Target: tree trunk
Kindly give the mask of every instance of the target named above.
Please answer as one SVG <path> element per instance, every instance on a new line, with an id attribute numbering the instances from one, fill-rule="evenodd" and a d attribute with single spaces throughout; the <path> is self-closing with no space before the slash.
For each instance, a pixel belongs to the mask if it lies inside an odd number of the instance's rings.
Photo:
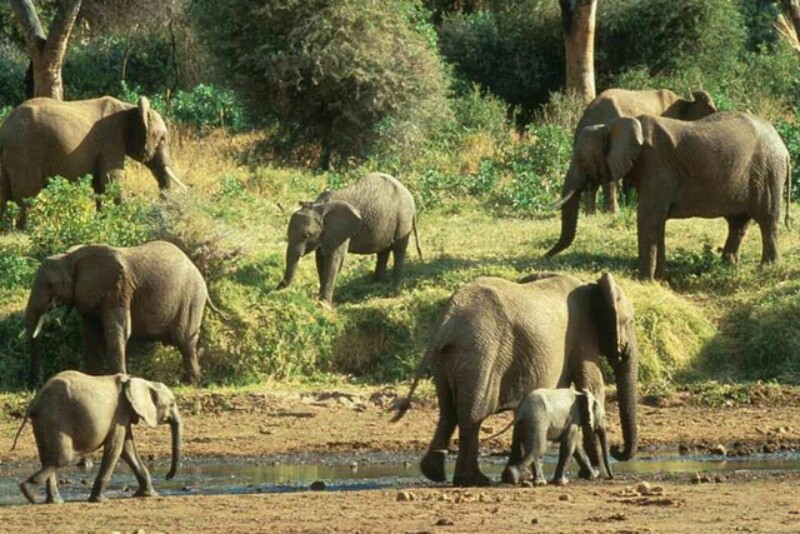
<path id="1" fill-rule="evenodd" d="M 63 83 L 61 71 L 66 54 L 69 37 L 81 6 L 81 0 L 61 0 L 59 7 L 50 26 L 48 36 L 45 35 L 34 6 L 32 0 L 11 0 L 11 4 L 18 22 L 22 29 L 33 68 L 33 97 L 47 97 L 63 100 Z"/>
<path id="2" fill-rule="evenodd" d="M 566 57 L 566 91 L 580 95 L 588 104 L 596 95 L 594 69 L 594 38 L 597 0 L 559 0 L 562 15 L 563 29 Z"/>
<path id="3" fill-rule="evenodd" d="M 781 0 L 782 7 L 793 27 L 799 40 L 800 38 L 800 0 Z"/>

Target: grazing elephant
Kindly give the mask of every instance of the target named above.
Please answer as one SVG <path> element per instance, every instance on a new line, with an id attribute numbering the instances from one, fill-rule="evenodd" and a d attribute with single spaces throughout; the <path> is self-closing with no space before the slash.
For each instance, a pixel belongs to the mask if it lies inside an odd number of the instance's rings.
<path id="1" fill-rule="evenodd" d="M 385 278 L 388 259 L 391 252 L 394 256 L 393 279 L 395 287 L 399 285 L 410 235 L 414 231 L 418 255 L 422 258 L 416 225 L 415 204 L 410 192 L 395 178 L 381 173 L 371 173 L 350 187 L 337 191 L 326 191 L 313 202 L 301 202 L 301 208 L 292 214 L 289 224 L 285 274 L 277 289 L 282 289 L 291 284 L 300 258 L 314 250 L 320 285 L 319 299 L 331 303 L 336 276 L 342 265 L 347 252 L 355 254 L 377 254 L 377 262 L 374 277 L 377 282 Z"/>
<path id="2" fill-rule="evenodd" d="M 151 108 L 147 98 L 141 97 L 137 107 L 111 97 L 104 97 L 96 99 L 70 102 L 64 102 L 46 98 L 35 98 L 27 101 L 13 110 L 0 128 L 0 220 L 8 200 L 21 204 L 23 210 L 17 222 L 19 228 L 25 227 L 25 207 L 20 201 L 37 195 L 46 186 L 46 179 L 57 175 L 72 180 L 88 174 L 93 175 L 92 185 L 96 193 L 103 194 L 108 183 L 119 178 L 123 174 L 125 157 L 130 157 L 144 164 L 151 170 L 162 190 L 171 188 L 173 181 L 182 187 L 187 188 L 172 171 L 168 145 L 168 132 L 162 117 Z"/>
<path id="3" fill-rule="evenodd" d="M 762 233 L 762 264 L 778 260 L 778 234 L 783 187 L 786 183 L 786 208 L 788 221 L 791 187 L 791 164 L 788 150 L 772 125 L 752 115 L 736 112 L 719 112 L 692 123 L 647 115 L 636 118 L 621 118 L 607 125 L 589 127 L 582 131 L 576 145 L 572 172 L 568 174 L 562 199 L 562 229 L 559 241 L 546 255 L 552 256 L 570 245 L 574 239 L 578 214 L 577 203 L 591 176 L 602 176 L 600 168 L 609 167 L 605 180 L 627 179 L 636 188 L 638 197 L 637 220 L 640 276 L 645 279 L 662 278 L 665 265 L 665 224 L 668 219 L 696 217 L 709 218 L 724 217 L 728 222 L 729 234 L 723 250 L 723 258 L 734 265 L 738 260 L 740 244 L 751 219 L 757 221 Z"/>
<path id="4" fill-rule="evenodd" d="M 582 469 L 595 478 L 598 474 L 590 464 L 578 440 L 579 429 L 592 441 L 599 441 L 603 462 L 608 478 L 614 478 L 610 467 L 606 433 L 604 407 L 591 392 L 563 389 L 536 389 L 525 397 L 515 411 L 515 418 L 508 426 L 488 439 L 496 438 L 514 424 L 512 448 L 522 459 L 517 465 L 508 465 L 502 476 L 504 481 L 515 485 L 520 484 L 523 474 L 534 464 L 534 485 L 542 485 L 546 483 L 541 461 L 550 441 L 558 441 L 560 445 L 558 462 L 552 482 L 557 485 L 566 485 L 568 481 L 564 473 L 570 458 L 574 453 Z"/>
<path id="5" fill-rule="evenodd" d="M 56 305 L 71 305 L 76 307 L 82 318 L 82 335 L 85 354 L 91 372 L 96 375 L 102 371 L 102 356 L 108 357 L 113 372 L 126 373 L 126 344 L 131 337 L 160 341 L 175 346 L 182 353 L 185 372 L 184 380 L 194 384 L 200 380 L 197 345 L 204 308 L 207 303 L 212 307 L 202 275 L 188 257 L 173 244 L 161 240 L 126 249 L 104 245 L 85 245 L 73 247 L 66 253 L 49 257 L 43 260 L 36 275 L 25 312 L 25 333 L 31 344 L 31 386 L 39 382 L 41 373 L 38 350 L 34 341 L 40 332 L 47 312 Z"/>
<path id="6" fill-rule="evenodd" d="M 605 394 L 600 359 L 601 354 L 608 360 L 615 375 L 625 450 L 612 449 L 617 460 L 631 460 L 637 448 L 636 400 L 637 394 L 637 349 L 632 305 L 610 274 L 603 274 L 596 283 L 585 283 L 568 275 L 542 274 L 527 277 L 518 283 L 496 278 L 481 277 L 457 290 L 446 305 L 441 322 L 431 339 L 408 396 L 398 403 L 395 421 L 401 418 L 409 407 L 412 395 L 427 366 L 431 367 L 439 404 L 439 418 L 435 433 L 421 464 L 422 474 L 434 481 L 445 481 L 445 458 L 454 429 L 459 426 L 459 448 L 453 481 L 454 485 L 488 485 L 490 480 L 480 472 L 478 461 L 479 432 L 482 422 L 492 414 L 515 408 L 528 393 L 538 388 L 576 387 L 590 391 L 603 404 Z M 595 443 L 584 442 L 595 466 L 600 466 Z M 508 465 L 517 465 L 522 458 L 518 447 L 512 449 Z"/>
<path id="7" fill-rule="evenodd" d="M 699 90 L 692 93 L 693 100 L 683 99 L 670 90 L 642 90 L 608 89 L 596 97 L 587 107 L 582 116 L 576 129 L 574 142 L 576 143 L 581 131 L 590 126 L 607 124 L 620 117 L 633 117 L 644 115 L 662 116 L 687 121 L 697 120 L 716 112 L 716 108 L 712 98 L 707 92 Z M 616 213 L 618 209 L 616 186 L 616 181 L 607 181 L 603 184 L 604 202 L 604 211 Z M 597 206 L 597 191 L 600 185 L 599 181 L 592 181 L 587 187 L 587 194 L 585 200 L 585 210 L 587 214 L 595 214 Z M 602 176 L 607 175 L 607 170 Z"/>
<path id="8" fill-rule="evenodd" d="M 14 441 L 13 449 L 26 422 L 30 417 L 42 468 L 19 485 L 20 489 L 31 504 L 36 504 L 28 484 L 46 484 L 46 503 L 61 503 L 57 482 L 57 470 L 70 464 L 80 455 L 87 455 L 103 446 L 102 462 L 89 499 L 90 503 L 105 501 L 104 492 L 121 457 L 136 476 L 139 488 L 135 495 L 139 497 L 155 496 L 150 474 L 136 451 L 131 427 L 141 421 L 151 427 L 161 424 L 170 424 L 172 437 L 172 464 L 166 479 L 173 479 L 180 462 L 180 448 L 182 425 L 175 398 L 165 385 L 121 374 L 106 376 L 89 376 L 76 371 L 64 371 L 52 377 L 39 391 L 30 405 Z"/>

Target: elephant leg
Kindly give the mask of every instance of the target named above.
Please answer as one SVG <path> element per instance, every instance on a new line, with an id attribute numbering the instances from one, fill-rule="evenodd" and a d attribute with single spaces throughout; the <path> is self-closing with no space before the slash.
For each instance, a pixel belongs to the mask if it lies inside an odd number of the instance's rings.
<path id="1" fill-rule="evenodd" d="M 27 225 L 27 212 L 28 208 L 24 200 L 20 203 L 19 210 L 19 214 L 16 223 L 16 228 L 21 231 L 26 229 Z"/>
<path id="2" fill-rule="evenodd" d="M 459 448 L 453 481 L 453 486 L 489 486 L 491 483 L 487 476 L 481 473 L 478 462 L 479 448 L 479 435 L 481 422 L 464 424 L 459 423 Z"/>
<path id="3" fill-rule="evenodd" d="M 320 289 L 320 295 L 322 292 L 322 288 L 325 282 L 324 280 L 325 274 L 325 259 L 320 248 L 315 251 L 315 261 Z"/>
<path id="4" fill-rule="evenodd" d="M 125 359 L 127 342 L 130 336 L 130 322 L 129 311 L 126 306 L 120 306 L 103 312 L 102 319 L 106 351 L 110 362 L 111 371 L 114 373 L 121 373 L 126 374 L 126 363 Z"/>
<path id="5" fill-rule="evenodd" d="M 606 474 L 602 461 L 602 452 L 593 436 L 583 435 L 583 448 L 576 448 L 575 457 L 580 467 L 579 478 L 592 479 L 597 477 L 598 473 Z M 585 389 L 591 392 L 600 403 L 604 403 L 605 395 L 605 387 L 601 369 L 598 361 L 593 359 L 587 359 L 580 362 L 578 366 L 577 374 L 574 378 L 575 386 L 577 390 Z M 588 457 L 590 469 L 585 469 L 581 459 L 582 454 L 584 458 Z"/>
<path id="6" fill-rule="evenodd" d="M 655 278 L 658 255 L 658 246 L 661 241 L 664 228 L 663 218 L 656 218 L 656 214 L 649 212 L 640 204 L 637 215 L 638 244 L 639 260 L 639 277 L 646 280 L 652 280 Z"/>
<path id="7" fill-rule="evenodd" d="M 597 196 L 599 188 L 599 185 L 592 183 L 586 187 L 585 195 L 584 200 L 584 210 L 587 215 L 592 215 L 596 214 L 597 210 Z"/>
<path id="8" fill-rule="evenodd" d="M 449 388 L 444 384 L 444 380 L 436 380 L 436 385 L 439 408 L 439 417 L 435 431 L 427 452 L 420 463 L 420 468 L 424 476 L 430 480 L 437 482 L 442 482 L 446 481 L 445 463 L 451 439 L 457 424 L 457 416 Z"/>
<path id="9" fill-rule="evenodd" d="M 411 234 L 409 234 L 404 237 L 394 242 L 392 249 L 393 253 L 393 285 L 396 290 L 399 286 L 401 281 L 404 268 L 406 252 L 410 239 Z"/>
<path id="10" fill-rule="evenodd" d="M 562 486 L 567 484 L 568 480 L 564 474 L 568 465 L 570 456 L 572 456 L 576 449 L 578 429 L 575 425 L 571 425 L 565 432 L 565 434 L 562 438 L 559 449 L 559 456 L 558 461 L 552 482 L 553 484 Z"/>
<path id="11" fill-rule="evenodd" d="M 723 249 L 722 258 L 724 262 L 734 265 L 738 264 L 739 256 L 739 249 L 750 222 L 749 216 L 743 215 L 744 216 L 726 217 L 729 229 L 728 236 Z"/>
<path id="12" fill-rule="evenodd" d="M 5 214 L 7 203 L 11 198 L 11 190 L 9 180 L 6 171 L 0 165 L 0 223 L 2 223 L 3 218 Z"/>
<path id="13" fill-rule="evenodd" d="M 349 242 L 350 240 L 346 241 L 330 255 L 321 254 L 322 258 L 321 265 L 321 278 L 320 299 L 331 304 L 336 279 L 339 271 L 343 264 Z"/>
<path id="14" fill-rule="evenodd" d="M 574 457 L 579 466 L 579 477 L 591 480 L 597 479 L 599 475 L 599 471 L 593 468 L 589 459 L 579 441 L 575 449 Z"/>
<path id="15" fill-rule="evenodd" d="M 140 487 L 134 496 L 138 497 L 143 497 L 158 496 L 157 492 L 154 490 L 149 472 L 137 453 L 131 429 L 129 427 L 126 432 L 124 444 L 122 452 L 122 458 L 134 474 Z"/>
<path id="16" fill-rule="evenodd" d="M 666 220 L 661 225 L 658 235 L 658 239 L 656 261 L 655 271 L 654 275 L 656 279 L 663 279 L 666 265 L 665 242 L 665 236 Z"/>
<path id="17" fill-rule="evenodd" d="M 181 342 L 177 346 L 182 356 L 184 367 L 184 374 L 183 379 L 185 383 L 192 384 L 198 384 L 201 379 L 201 373 L 198 358 L 197 344 L 199 335 L 199 332 L 194 332 L 189 339 Z"/>
<path id="18" fill-rule="evenodd" d="M 84 353 L 86 360 L 86 367 L 89 373 L 93 375 L 100 375 L 104 374 L 104 366 L 103 361 L 105 340 L 102 325 L 95 317 L 85 316 L 82 319 L 82 338 Z"/>
<path id="19" fill-rule="evenodd" d="M 391 252 L 390 248 L 386 249 L 378 252 L 376 266 L 373 278 L 375 282 L 381 282 L 385 280 L 386 276 L 387 267 L 389 256 Z"/>
<path id="20" fill-rule="evenodd" d="M 46 480 L 46 503 L 51 504 L 62 504 L 64 501 L 60 494 L 58 487 L 58 483 L 56 473 L 54 470 Z"/>
<path id="21" fill-rule="evenodd" d="M 112 430 L 105 442 L 101 464 L 89 498 L 89 502 L 101 502 L 107 500 L 104 494 L 111 477 L 123 451 L 126 431 L 125 427 L 120 426 Z"/>
<path id="22" fill-rule="evenodd" d="M 758 222 L 762 238 L 762 251 L 761 264 L 769 264 L 777 262 L 779 260 L 778 237 L 779 231 L 777 222 L 773 220 L 767 220 Z"/>
<path id="23" fill-rule="evenodd" d="M 35 496 L 31 490 L 30 485 L 40 485 L 46 482 L 50 477 L 50 476 L 56 472 L 56 467 L 52 466 L 43 466 L 40 470 L 35 473 L 19 484 L 19 486 L 21 491 L 28 501 L 32 504 L 36 504 Z"/>
<path id="24" fill-rule="evenodd" d="M 602 188 L 604 195 L 604 211 L 608 213 L 616 213 L 619 211 L 619 207 L 617 197 L 617 185 L 615 181 L 611 180 L 603 184 Z"/>

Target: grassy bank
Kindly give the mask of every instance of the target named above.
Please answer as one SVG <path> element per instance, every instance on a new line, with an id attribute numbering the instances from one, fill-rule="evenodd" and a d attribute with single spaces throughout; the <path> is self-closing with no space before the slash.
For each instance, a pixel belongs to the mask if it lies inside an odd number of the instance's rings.
<path id="1" fill-rule="evenodd" d="M 143 167 L 130 163 L 125 183 L 126 205 L 97 214 L 87 193 L 73 187 L 47 194 L 31 215 L 31 230 L 25 233 L 6 231 L 0 235 L 0 390 L 14 390 L 23 387 L 27 366 L 27 349 L 19 337 L 27 292 L 40 257 L 82 241 L 109 241 L 116 244 L 132 244 L 159 237 L 179 242 L 202 267 L 213 299 L 229 316 L 228 322 L 208 313 L 202 335 L 208 353 L 201 363 L 208 384 L 245 385 L 269 378 L 318 378 L 347 376 L 357 380 L 391 382 L 410 377 L 445 301 L 454 289 L 482 274 L 514 279 L 533 271 L 562 271 L 593 281 L 604 271 L 612 271 L 635 304 L 641 357 L 640 377 L 646 391 L 659 393 L 686 381 L 775 379 L 789 383 L 800 382 L 800 242 L 796 229 L 782 232 L 783 263 L 767 268 L 759 267 L 760 235 L 753 226 L 743 246 L 741 265 L 735 269 L 721 264 L 717 250 L 724 243 L 727 227 L 723 220 L 671 221 L 667 226 L 667 282 L 647 285 L 635 280 L 636 254 L 635 214 L 629 209 L 617 216 L 581 217 L 575 245 L 554 259 L 542 258 L 559 233 L 559 214 L 534 210 L 520 214 L 497 202 L 497 191 L 523 191 L 516 182 L 503 183 L 512 174 L 500 172 L 487 195 L 480 194 L 480 178 L 488 172 L 475 153 L 492 154 L 494 149 L 481 139 L 454 157 L 458 187 L 445 188 L 420 171 L 398 175 L 422 202 L 419 224 L 424 263 L 410 251 L 404 283 L 398 293 L 370 280 L 375 256 L 349 256 L 337 284 L 334 310 L 316 301 L 317 279 L 312 258 L 302 259 L 295 284 L 284 292 L 273 290 L 282 276 L 286 221 L 297 201 L 311 198 L 330 184 L 340 186 L 359 175 L 315 174 L 253 161 L 245 157 L 259 140 L 246 135 L 232 137 L 221 133 L 203 137 L 188 134 L 177 136 L 173 150 L 176 166 L 193 190 L 158 202 L 155 182 Z M 72 311 L 52 312 L 43 332 L 47 373 L 80 365 L 79 319 Z M 130 371 L 173 384 L 181 373 L 178 351 L 161 345 L 133 346 L 129 361 Z M 76 207 L 65 219 L 63 202 Z M 524 150 L 535 155 L 536 138 Z M 550 164 L 552 175 L 560 167 Z"/>

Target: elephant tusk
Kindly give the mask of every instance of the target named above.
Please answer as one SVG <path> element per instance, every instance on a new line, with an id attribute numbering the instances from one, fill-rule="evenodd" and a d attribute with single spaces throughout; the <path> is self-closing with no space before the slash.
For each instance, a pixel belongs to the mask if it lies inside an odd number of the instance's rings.
<path id="1" fill-rule="evenodd" d="M 573 189 L 569 191 L 560 199 L 546 208 L 546 209 L 551 210 L 555 210 L 559 209 L 575 194 L 576 190 Z"/>
<path id="2" fill-rule="evenodd" d="M 27 329 L 23 328 L 18 335 L 18 339 L 24 339 L 26 336 L 26 330 Z"/>
<path id="3" fill-rule="evenodd" d="M 176 175 L 168 165 L 165 169 L 166 174 L 168 175 L 170 179 L 174 181 L 185 191 L 189 189 L 187 185 L 182 182 Z"/>
<path id="4" fill-rule="evenodd" d="M 42 314 L 39 319 L 36 326 L 32 336 L 31 339 L 36 339 L 40 333 L 41 330 L 44 322 L 45 316 L 46 315 Z"/>

